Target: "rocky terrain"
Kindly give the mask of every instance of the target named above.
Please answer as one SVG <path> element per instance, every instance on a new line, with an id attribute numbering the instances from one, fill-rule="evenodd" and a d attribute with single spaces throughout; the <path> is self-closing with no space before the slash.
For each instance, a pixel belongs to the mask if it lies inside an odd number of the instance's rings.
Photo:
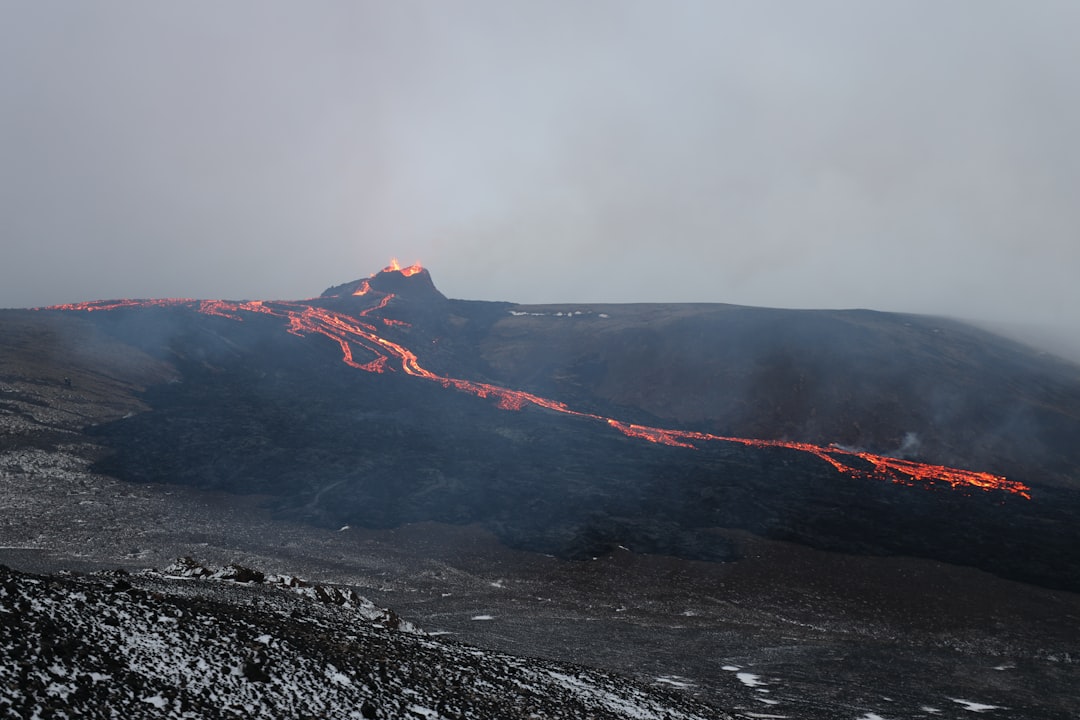
<path id="1" fill-rule="evenodd" d="M 634 698 L 662 689 L 741 717 L 872 720 L 925 717 L 1071 718 L 1079 703 L 1080 611 L 1075 446 L 1077 368 L 941 319 L 861 313 L 806 315 L 723 306 L 534 307 L 446 300 L 423 274 L 384 273 L 305 304 L 131 304 L 94 312 L 79 309 L 0 312 L 0 562 L 26 572 L 129 570 L 136 593 L 110 591 L 116 576 L 11 577 L 21 595 L 42 589 L 168 604 L 186 588 L 217 588 L 206 597 L 224 614 L 249 612 L 254 595 L 292 593 L 278 584 L 177 580 L 136 572 L 185 555 L 354 589 L 435 635 L 436 650 L 447 636 L 498 652 L 599 668 L 632 678 Z M 695 449 L 647 441 L 581 413 L 652 426 L 821 442 L 829 432 L 882 453 L 1003 473 L 1026 484 L 1030 500 L 1005 491 L 842 475 L 818 456 L 784 447 L 701 442 Z M 412 375 L 374 356 L 363 336 L 296 330 L 321 308 L 376 328 L 380 339 L 417 355 L 401 363 L 461 384 Z M 490 388 L 517 388 L 570 404 L 577 415 L 528 403 L 516 411 Z M 614 710 L 575 704 L 561 716 Z M 129 697 L 146 714 L 172 711 Z M 860 431 L 844 436 L 838 416 Z M 416 707 L 437 711 L 429 694 Z M 802 410 L 782 403 L 799 396 Z M 318 602 L 293 593 L 290 602 Z"/>
<path id="2" fill-rule="evenodd" d="M 413 275 L 387 271 L 301 303 L 112 302 L 39 312 L 47 322 L 80 319 L 107 346 L 126 344 L 173 376 L 131 396 L 151 409 L 85 428 L 92 442 L 104 448 L 93 470 L 134 483 L 164 483 L 268 497 L 277 515 L 333 528 L 348 524 L 382 529 L 413 522 L 479 523 L 515 547 L 581 560 L 622 547 L 692 559 L 733 560 L 737 550 L 713 528 L 734 528 L 827 550 L 926 557 L 1052 587 L 1080 590 L 1080 535 L 1073 521 L 1080 499 L 1073 476 L 1080 370 L 988 335 L 933 319 L 858 313 L 795 314 L 733 307 L 667 306 L 555 311 L 445 299 L 422 268 Z M 850 472 L 837 472 L 836 453 L 865 451 L 1004 475 L 1032 491 L 1017 495 L 998 488 L 954 487 L 933 473 L 926 478 L 871 473 L 865 460 L 854 455 Z M 772 445 L 672 440 L 663 432 L 749 432 Z M 676 376 L 713 389 L 658 416 L 653 387 L 666 387 L 665 397 L 695 394 L 671 383 Z M 775 403 L 803 392 L 787 383 L 791 372 L 816 389 L 804 416 Z M 822 440 L 817 454 L 781 443 Z M 748 410 L 736 421 L 729 416 L 735 395 Z M 835 418 L 862 429 L 854 436 L 835 425 Z M 685 425 L 703 405 L 714 415 Z M 583 377 L 581 351 L 595 360 Z M 631 427 L 657 428 L 649 439 Z M 934 409 L 946 395 L 949 415 Z M 827 428 L 837 431 L 832 442 L 820 439 Z M 704 357 L 690 353 L 697 337 Z"/>
<path id="3" fill-rule="evenodd" d="M 5 717 L 163 717 L 186 718 L 265 717 L 314 718 L 619 718 L 688 720 L 726 717 L 722 713 L 663 689 L 640 687 L 620 677 L 575 666 L 509 656 L 426 636 L 388 612 L 380 611 L 348 589 L 310 584 L 292 577 L 269 576 L 237 565 L 213 572 L 187 559 L 158 573 L 34 576 L 0 567 L 0 710 Z"/>

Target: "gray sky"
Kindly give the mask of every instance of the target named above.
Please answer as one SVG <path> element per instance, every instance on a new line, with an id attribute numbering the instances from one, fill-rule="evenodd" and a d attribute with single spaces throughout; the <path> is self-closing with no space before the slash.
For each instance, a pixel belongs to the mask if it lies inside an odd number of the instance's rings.
<path id="1" fill-rule="evenodd" d="M 1048 327 L 1067 339 L 1080 333 L 1080 2 L 963 0 L 748 1 L 340 2 L 55 2 L 0 0 L 0 308 L 124 296 L 302 298 L 379 269 L 393 256 L 428 266 L 439 289 L 451 297 L 522 301 L 713 301 L 788 307 L 857 307 L 947 314 Z"/>

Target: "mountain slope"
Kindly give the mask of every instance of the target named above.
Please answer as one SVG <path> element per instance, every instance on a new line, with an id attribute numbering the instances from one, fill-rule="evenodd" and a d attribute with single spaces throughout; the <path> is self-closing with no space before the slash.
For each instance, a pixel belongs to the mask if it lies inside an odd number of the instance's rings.
<path id="1" fill-rule="evenodd" d="M 234 567 L 212 574 L 189 561 L 159 573 L 82 576 L 35 576 L 0 567 L 0 711 L 6 716 L 223 718 L 228 717 L 415 718 L 617 718 L 691 720 L 729 716 L 683 697 L 640 686 L 613 675 L 555 663 L 512 657 L 400 630 L 397 616 L 377 611 L 347 588 L 317 586 Z"/>
<path id="2" fill-rule="evenodd" d="M 941 318 L 863 311 L 795 311 L 720 305 L 565 305 L 511 307 L 483 338 L 480 351 L 497 382 L 563 397 L 575 397 L 640 409 L 668 424 L 686 425 L 725 435 L 784 438 L 820 444 L 833 443 L 964 467 L 985 468 L 1034 483 L 1077 488 L 1080 447 L 1072 439 L 1080 436 L 1080 368 L 962 323 Z"/>
<path id="3" fill-rule="evenodd" d="M 614 669 L 707 698 L 725 708 L 820 719 L 934 707 L 946 718 L 967 715 L 955 697 L 1006 706 L 1031 718 L 1071 718 L 1077 595 L 1004 579 L 1075 589 L 1080 565 L 1070 421 L 1073 367 L 941 320 L 860 312 L 795 313 L 723 306 L 532 306 L 445 299 L 422 269 L 388 270 L 306 301 L 242 302 L 179 300 L 106 301 L 50 310 L 0 312 L 0 482 L 4 490 L 0 559 L 23 568 L 158 566 L 186 553 L 353 584 L 410 616 L 483 645 Z M 979 409 L 1011 406 L 1029 416 L 1043 412 L 1042 452 L 1027 443 L 971 442 L 989 434 Z M 834 415 L 858 422 L 865 448 L 831 446 L 827 430 L 832 398 L 846 398 Z M 919 426 L 934 390 L 955 395 L 950 422 Z M 762 424 L 721 423 L 732 387 L 743 388 L 741 408 Z M 791 378 L 816 389 L 813 404 L 782 405 L 797 394 Z M 745 686 L 728 667 L 760 675 L 767 686 Z M 949 448 L 970 453 L 950 469 Z"/>
<path id="4" fill-rule="evenodd" d="M 153 385 L 139 398 L 153 410 L 91 428 L 93 441 L 113 449 L 96 470 L 131 481 L 179 483 L 206 489 L 269 495 L 279 515 L 335 527 L 349 523 L 379 528 L 426 520 L 483 524 L 517 547 L 587 558 L 621 545 L 635 550 L 719 561 L 737 555 L 715 528 L 742 528 L 771 537 L 844 552 L 917 555 L 975 567 L 1052 587 L 1080 588 L 1079 538 L 1071 518 L 1080 504 L 1073 471 L 1073 368 L 964 328 L 934 333 L 939 321 L 868 313 L 797 313 L 711 306 L 670 306 L 544 311 L 501 304 L 445 300 L 423 268 L 390 269 L 303 302 L 119 301 L 58 308 L 64 319 L 77 312 L 104 334 L 170 366 L 180 381 Z M 1051 452 L 1035 453 L 1031 443 L 1010 446 L 987 428 L 1004 406 L 1042 419 L 1031 426 Z M 750 413 L 737 421 L 704 378 L 719 372 L 754 390 L 740 405 Z M 879 454 L 828 444 L 818 436 L 839 423 L 866 430 L 854 439 L 874 443 Z M 958 397 L 950 422 L 917 423 L 945 391 Z M 822 391 L 812 403 L 787 385 L 792 376 Z M 689 417 L 706 411 L 713 416 L 672 426 L 651 411 Z M 656 404 L 668 388 L 699 399 Z M 993 473 L 995 461 L 1021 473 L 1010 478 Z M 944 467 L 957 449 L 962 449 L 963 468 Z M 908 461 L 890 457 L 889 448 L 916 455 Z"/>

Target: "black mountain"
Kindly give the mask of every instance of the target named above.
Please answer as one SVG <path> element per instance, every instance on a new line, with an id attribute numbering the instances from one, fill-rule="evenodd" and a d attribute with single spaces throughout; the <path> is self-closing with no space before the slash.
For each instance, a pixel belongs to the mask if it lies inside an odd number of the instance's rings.
<path id="1" fill-rule="evenodd" d="M 846 477 L 812 454 L 715 442 L 695 450 L 660 445 L 620 434 L 606 423 L 528 405 L 518 412 L 501 408 L 495 401 L 403 373 L 392 358 L 380 374 L 345 365 L 339 343 L 320 334 L 293 334 L 283 318 L 252 312 L 237 321 L 192 304 L 138 305 L 64 316 L 171 367 L 172 380 L 149 385 L 140 397 L 150 410 L 93 427 L 95 441 L 112 449 L 96 470 L 134 482 L 163 482 L 266 496 L 279 515 L 329 526 L 349 524 L 385 527 L 425 520 L 459 524 L 480 523 L 514 546 L 572 557 L 596 556 L 621 545 L 636 551 L 712 560 L 730 559 L 735 551 L 715 528 L 740 528 L 773 538 L 852 553 L 914 555 L 967 565 L 1046 586 L 1080 590 L 1080 535 L 1074 522 L 1080 503 L 1080 369 L 976 329 L 938 318 L 857 311 L 786 311 L 719 305 L 538 305 L 446 300 L 426 273 L 386 272 L 329 289 L 321 298 L 289 306 L 327 309 L 372 324 L 381 336 L 414 352 L 423 367 L 438 375 L 529 391 L 581 411 L 634 423 L 750 437 L 857 446 L 881 454 L 903 451 L 918 460 L 1004 474 L 1031 487 L 1030 501 L 1001 491 L 905 486 L 879 480 Z M 358 363 L 373 359 L 354 346 Z"/>

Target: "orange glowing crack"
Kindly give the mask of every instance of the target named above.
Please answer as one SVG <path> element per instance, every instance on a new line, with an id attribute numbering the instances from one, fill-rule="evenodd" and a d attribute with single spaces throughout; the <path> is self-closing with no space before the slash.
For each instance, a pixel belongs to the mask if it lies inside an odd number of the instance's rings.
<path id="1" fill-rule="evenodd" d="M 398 367 L 405 374 L 438 383 L 444 387 L 493 400 L 500 409 L 519 410 L 532 405 L 568 415 L 604 422 L 625 436 L 668 446 L 695 449 L 702 443 L 716 442 L 735 443 L 754 448 L 784 448 L 809 454 L 829 464 L 840 474 L 857 479 L 877 479 L 910 486 L 944 483 L 953 488 L 973 488 L 985 491 L 1005 491 L 1030 500 L 1030 488 L 1022 483 L 994 474 L 923 463 L 831 446 L 826 447 L 805 443 L 720 436 L 701 432 L 643 426 L 572 409 L 561 402 L 491 384 L 439 375 L 424 368 L 412 350 L 379 334 L 375 325 L 366 322 L 372 314 L 381 313 L 394 299 L 394 294 L 374 292 L 365 280 L 355 296 L 382 295 L 375 304 L 360 311 L 356 317 L 301 302 L 237 302 L 214 300 L 170 299 L 101 301 L 53 306 L 45 309 L 92 312 L 138 307 L 187 307 L 201 313 L 241 321 L 245 312 L 265 314 L 287 321 L 287 332 L 299 336 L 320 335 L 338 343 L 345 365 L 371 373 L 383 373 Z M 382 272 L 399 272 L 408 277 L 423 269 L 418 265 L 402 269 L 395 260 Z M 410 327 L 408 323 L 390 318 L 378 317 L 388 327 Z M 362 363 L 355 357 L 357 348 L 371 357 Z"/>

